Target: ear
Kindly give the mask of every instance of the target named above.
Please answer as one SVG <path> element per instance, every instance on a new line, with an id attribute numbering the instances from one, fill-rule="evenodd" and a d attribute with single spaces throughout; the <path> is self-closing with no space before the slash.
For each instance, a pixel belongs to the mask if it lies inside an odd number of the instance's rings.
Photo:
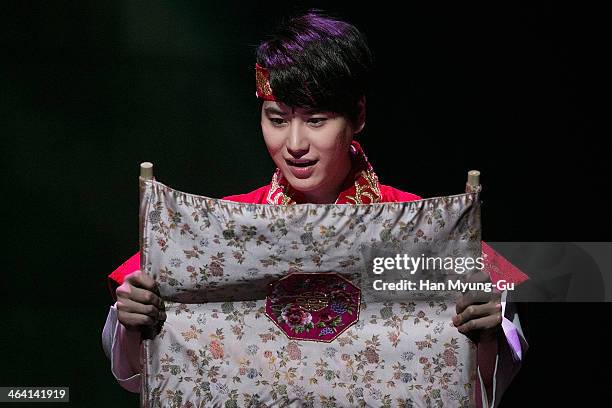
<path id="1" fill-rule="evenodd" d="M 355 130 L 355 134 L 356 134 L 362 131 L 365 125 L 366 113 L 366 98 L 364 94 L 360 99 L 358 103 L 359 112 L 357 121 L 357 125 Z"/>

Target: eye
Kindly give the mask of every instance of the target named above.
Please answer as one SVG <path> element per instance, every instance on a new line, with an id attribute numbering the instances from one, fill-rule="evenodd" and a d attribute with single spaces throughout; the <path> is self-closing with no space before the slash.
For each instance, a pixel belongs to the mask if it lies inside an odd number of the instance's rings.
<path id="1" fill-rule="evenodd" d="M 308 123 L 315 127 L 319 127 L 323 125 L 327 120 L 327 118 L 325 117 L 314 117 L 308 119 Z"/>
<path id="2" fill-rule="evenodd" d="M 286 121 L 282 118 L 269 118 L 270 122 L 276 127 L 278 126 L 282 126 L 285 122 Z"/>

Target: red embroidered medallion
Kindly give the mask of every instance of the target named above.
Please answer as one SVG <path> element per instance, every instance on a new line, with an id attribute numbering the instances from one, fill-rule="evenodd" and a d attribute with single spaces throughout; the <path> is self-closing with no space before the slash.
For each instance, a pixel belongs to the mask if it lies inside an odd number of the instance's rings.
<path id="1" fill-rule="evenodd" d="M 291 339 L 314 341 L 331 342 L 350 326 L 359 320 L 360 289 L 343 277 L 336 273 L 308 273 L 294 272 L 270 284 L 266 304 L 266 315 Z"/>

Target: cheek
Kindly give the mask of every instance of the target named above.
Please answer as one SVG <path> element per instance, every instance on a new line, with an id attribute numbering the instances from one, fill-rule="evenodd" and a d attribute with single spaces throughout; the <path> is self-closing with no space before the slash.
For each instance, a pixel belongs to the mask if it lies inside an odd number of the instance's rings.
<path id="1" fill-rule="evenodd" d="M 281 134 L 273 129 L 270 128 L 262 123 L 262 132 L 264 139 L 264 141 L 271 156 L 273 156 L 281 150 L 283 145 L 283 138 Z"/>
<path id="2" fill-rule="evenodd" d="M 337 160 L 337 156 L 347 151 L 350 145 L 352 138 L 352 133 L 347 132 L 343 129 L 334 129 L 334 131 L 321 137 L 317 138 L 315 144 L 317 149 L 321 154 L 326 156 L 330 160 L 334 161 Z"/>

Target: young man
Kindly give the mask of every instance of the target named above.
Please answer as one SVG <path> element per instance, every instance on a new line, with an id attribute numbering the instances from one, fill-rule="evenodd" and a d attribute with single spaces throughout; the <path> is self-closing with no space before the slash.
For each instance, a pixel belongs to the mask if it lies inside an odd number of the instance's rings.
<path id="1" fill-rule="evenodd" d="M 257 51 L 256 75 L 257 97 L 262 100 L 261 113 L 261 127 L 267 149 L 277 167 L 270 183 L 248 193 L 229 196 L 225 200 L 258 204 L 289 205 L 300 203 L 366 204 L 370 203 L 414 201 L 420 197 L 380 183 L 361 146 L 354 138 L 366 125 L 366 95 L 372 68 L 372 56 L 363 36 L 352 24 L 313 13 L 293 19 L 281 26 L 271 38 L 260 45 Z M 153 279 L 138 271 L 139 261 L 137 253 L 109 276 L 111 290 L 117 301 L 111 308 L 103 334 L 105 349 L 111 360 L 112 371 L 123 387 L 134 392 L 139 392 L 139 350 L 142 330 L 165 321 L 164 304 L 155 292 Z M 466 299 L 457 306 L 457 316 L 452 320 L 458 330 L 479 343 L 478 362 L 485 393 L 479 399 L 492 401 L 495 371 L 499 361 L 509 361 L 507 357 L 500 358 L 498 351 L 508 352 L 501 326 L 503 312 L 499 299 L 495 298 L 484 304 L 474 304 Z M 509 371 L 496 373 L 511 377 L 519 365 L 514 363 Z M 497 379 L 506 385 L 508 381 Z"/>

